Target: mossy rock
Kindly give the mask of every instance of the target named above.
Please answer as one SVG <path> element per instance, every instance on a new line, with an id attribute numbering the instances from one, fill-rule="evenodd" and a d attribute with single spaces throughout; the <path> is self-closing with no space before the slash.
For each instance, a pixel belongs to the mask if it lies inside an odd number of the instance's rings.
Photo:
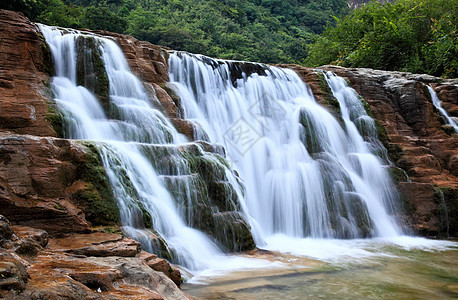
<path id="1" fill-rule="evenodd" d="M 73 194 L 72 197 L 77 204 L 82 207 L 85 213 L 86 219 L 94 225 L 106 225 L 117 224 L 119 221 L 119 212 L 117 207 L 102 197 L 98 189 L 96 189 L 94 185 L 90 183 L 86 183 L 83 188 L 80 189 Z"/>
<path id="2" fill-rule="evenodd" d="M 58 111 L 57 105 L 53 100 L 49 100 L 48 102 L 47 100 L 48 109 L 45 118 L 48 123 L 49 121 L 49 123 L 56 133 L 57 137 L 61 138 L 65 137 L 64 132 L 64 118 L 62 114 Z"/>
<path id="3" fill-rule="evenodd" d="M 326 105 L 330 108 L 333 115 L 337 118 L 339 122 L 343 123 L 343 121 L 341 117 L 341 110 L 340 105 L 338 101 L 333 95 L 332 91 L 326 80 L 324 72 L 318 71 L 316 72 L 315 73 L 319 80 L 319 84 L 320 88 L 323 92 L 325 101 L 326 101 Z"/>
<path id="4" fill-rule="evenodd" d="M 42 72 L 50 76 L 50 77 L 55 75 L 54 64 L 52 55 L 51 50 L 45 38 L 41 32 L 38 32 L 39 39 L 41 40 L 41 47 L 42 57 L 41 61 L 42 63 L 37 65 L 38 69 Z"/>
<path id="5" fill-rule="evenodd" d="M 78 167 L 78 172 L 80 175 L 82 181 L 87 183 L 86 188 L 77 192 L 75 196 L 79 199 L 88 220 L 95 225 L 106 225 L 119 224 L 120 220 L 119 211 L 116 200 L 99 152 L 98 147 L 95 143 L 86 141 L 80 142 L 86 149 L 86 154 L 84 157 L 83 163 Z"/>
<path id="6" fill-rule="evenodd" d="M 302 143 L 305 145 L 310 155 L 317 153 L 324 152 L 321 141 L 317 138 L 317 131 L 314 124 L 310 119 L 308 110 L 301 109 L 299 116 L 299 123 L 303 126 L 303 130 L 301 136 Z"/>
<path id="7" fill-rule="evenodd" d="M 120 112 L 114 111 L 114 107 L 111 103 L 109 95 L 109 79 L 105 69 L 105 65 L 103 60 L 101 51 L 99 47 L 100 43 L 97 38 L 88 36 L 81 36 L 76 39 L 77 59 L 77 84 L 85 87 L 93 93 L 97 97 L 108 116 L 115 115 Z"/>
<path id="8" fill-rule="evenodd" d="M 390 177 L 395 184 L 399 184 L 401 182 L 408 182 L 409 180 L 407 173 L 402 169 L 397 167 L 392 166 L 387 168 L 387 170 L 390 176 Z"/>
<path id="9" fill-rule="evenodd" d="M 255 248 L 255 243 L 250 231 L 250 227 L 239 212 L 225 212 L 223 213 L 215 213 L 213 216 L 217 231 L 215 235 L 216 240 L 221 244 L 226 251 L 231 252 L 246 251 L 251 250 Z"/>

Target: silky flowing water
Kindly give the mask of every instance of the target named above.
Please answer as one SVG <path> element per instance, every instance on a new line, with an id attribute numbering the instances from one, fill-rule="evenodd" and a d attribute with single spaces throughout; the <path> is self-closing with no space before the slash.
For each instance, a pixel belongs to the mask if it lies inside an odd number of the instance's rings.
<path id="1" fill-rule="evenodd" d="M 440 113 L 443 117 L 447 124 L 451 125 L 454 129 L 455 133 L 457 133 L 458 135 L 458 121 L 455 119 L 449 116 L 447 112 L 442 106 L 437 94 L 432 87 L 428 86 L 428 90 L 431 96 L 432 101 L 434 106 L 438 109 Z"/>
<path id="2" fill-rule="evenodd" d="M 317 297 L 332 298 L 393 298 L 456 296 L 456 244 L 402 236 L 408 233 L 397 220 L 398 196 L 387 171 L 391 165 L 379 140 L 374 120 L 367 113 L 357 94 L 340 78 L 331 73 L 320 73 L 324 83 L 329 86 L 339 106 L 337 113 L 331 113 L 316 102 L 310 90 L 293 71 L 266 65 L 218 60 L 185 53 L 171 53 L 169 64 L 171 81 L 180 97 L 185 118 L 196 123 L 195 138 L 224 145 L 234 172 L 218 161 L 217 154 L 204 154 L 222 169 L 239 202 L 240 213 L 251 226 L 251 232 L 258 247 L 266 250 L 253 254 L 227 255 L 214 239 L 189 225 L 192 215 L 181 207 L 192 204 L 198 188 L 180 149 L 190 146 L 187 139 L 179 134 L 163 114 L 159 111 L 139 80 L 131 72 L 121 50 L 113 40 L 92 34 L 39 25 L 52 51 L 56 74 L 51 85 L 57 105 L 64 117 L 65 137 L 91 143 L 99 150 L 119 207 L 123 232 L 141 242 L 143 249 L 158 253 L 162 251 L 158 242 L 162 238 L 175 263 L 179 264 L 188 279 L 185 289 L 191 294 L 205 298 L 265 299 Z M 93 84 L 94 77 L 100 82 L 106 73 L 107 88 L 106 95 Z M 97 74 L 95 56 L 100 56 L 104 72 Z M 173 158 L 173 162 L 160 162 L 164 155 Z M 144 217 L 146 213 L 151 217 L 149 226 Z M 200 146 L 192 144 L 202 154 Z"/>

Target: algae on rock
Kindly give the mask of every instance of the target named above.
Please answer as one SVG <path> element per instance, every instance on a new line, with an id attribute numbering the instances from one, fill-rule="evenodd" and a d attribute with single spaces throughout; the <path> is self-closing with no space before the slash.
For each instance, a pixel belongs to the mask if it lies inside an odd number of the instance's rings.
<path id="1" fill-rule="evenodd" d="M 81 141 L 80 143 L 84 146 L 86 150 L 83 163 L 79 167 L 78 173 L 81 174 L 81 180 L 86 183 L 73 196 L 77 203 L 83 206 L 86 217 L 93 225 L 106 225 L 119 224 L 120 219 L 118 206 L 109 180 L 104 167 L 102 161 L 97 145 L 93 142 Z"/>

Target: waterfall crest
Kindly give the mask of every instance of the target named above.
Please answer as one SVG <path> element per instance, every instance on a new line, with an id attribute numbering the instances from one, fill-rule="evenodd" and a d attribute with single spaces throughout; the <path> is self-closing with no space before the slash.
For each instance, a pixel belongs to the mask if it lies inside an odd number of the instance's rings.
<path id="1" fill-rule="evenodd" d="M 266 237 L 281 233 L 296 238 L 353 238 L 398 235 L 399 230 L 393 217 L 394 188 L 385 169 L 388 159 L 373 154 L 382 152 L 373 119 L 368 116 L 354 91 L 340 78 L 331 73 L 323 74 L 340 105 L 341 115 L 338 119 L 316 102 L 311 91 L 292 70 L 252 63 L 224 61 L 180 52 L 171 55 L 169 61 L 170 78 L 178 93 L 185 118 L 197 123 L 194 134 L 199 142 L 189 143 L 152 103 L 142 84 L 131 72 L 121 50 L 113 40 L 92 34 L 39 25 L 52 51 L 56 73 L 52 83 L 55 100 L 63 116 L 66 138 L 91 141 L 98 149 L 117 200 L 124 232 L 142 243 L 143 248 L 163 255 L 192 270 L 201 270 L 224 262 L 223 251 L 239 251 L 252 248 L 255 244 L 262 245 Z M 204 141 L 225 145 L 230 166 L 224 158 L 224 151 Z M 210 153 L 203 148 L 214 147 Z"/>

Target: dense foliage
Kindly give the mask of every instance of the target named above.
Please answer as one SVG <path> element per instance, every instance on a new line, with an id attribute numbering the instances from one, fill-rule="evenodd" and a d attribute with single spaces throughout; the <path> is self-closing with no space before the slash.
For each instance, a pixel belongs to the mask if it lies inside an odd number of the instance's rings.
<path id="1" fill-rule="evenodd" d="M 199 53 L 221 58 L 276 63 L 302 63 L 306 55 L 306 45 L 314 40 L 317 34 L 322 33 L 326 26 L 335 22 L 333 17 L 348 12 L 346 0 L 170 0 L 106 0 L 102 1 L 90 0 L 14 0 L 0 4 L 0 8 L 4 8 L 22 11 L 34 21 L 66 27 L 100 29 L 129 34 L 143 40 L 175 49 Z"/>
<path id="2" fill-rule="evenodd" d="M 348 67 L 368 67 L 376 69 L 409 71 L 415 73 L 426 73 L 438 76 L 451 77 L 457 77 L 458 67 L 458 45 L 457 32 L 458 4 L 457 0 L 399 0 L 395 2 L 383 5 L 373 2 L 354 11 L 350 14 L 337 20 L 337 27 L 328 27 L 321 37 L 309 48 L 309 55 L 307 59 L 307 64 L 314 66 L 332 63 Z"/>

